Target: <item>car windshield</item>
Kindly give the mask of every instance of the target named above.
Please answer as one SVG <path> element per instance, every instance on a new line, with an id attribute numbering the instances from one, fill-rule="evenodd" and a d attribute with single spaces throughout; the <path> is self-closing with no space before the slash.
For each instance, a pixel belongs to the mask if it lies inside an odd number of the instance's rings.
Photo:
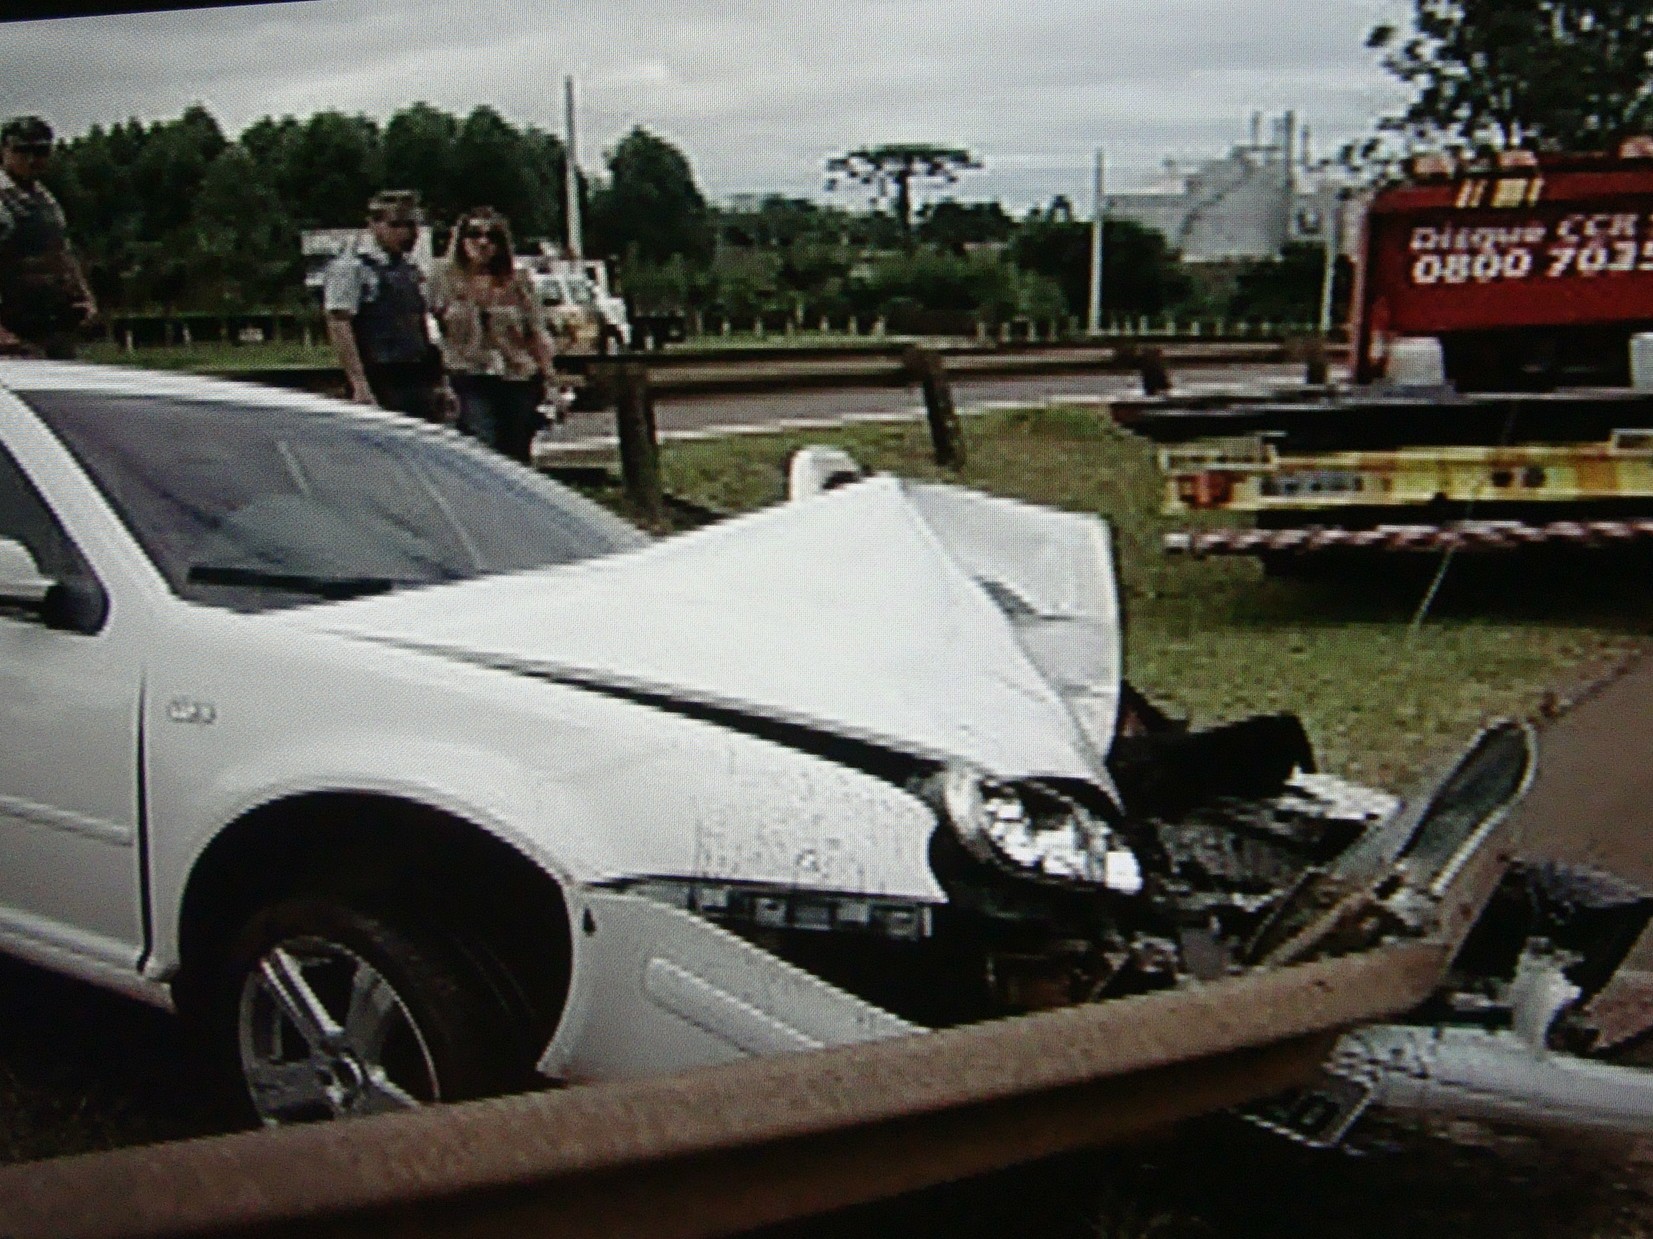
<path id="1" fill-rule="evenodd" d="M 578 561 L 645 544 L 644 534 L 567 488 L 454 436 L 313 409 L 94 391 L 49 390 L 22 395 L 73 454 L 180 597 L 239 610 L 264 610 Z"/>

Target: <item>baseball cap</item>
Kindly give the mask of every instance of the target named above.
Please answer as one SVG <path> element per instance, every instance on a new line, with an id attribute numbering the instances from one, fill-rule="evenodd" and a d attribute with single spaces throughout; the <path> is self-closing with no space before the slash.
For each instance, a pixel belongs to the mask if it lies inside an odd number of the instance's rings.
<path id="1" fill-rule="evenodd" d="M 420 201 L 417 191 L 402 189 L 380 191 L 371 198 L 368 204 L 367 211 L 370 218 L 381 218 L 393 216 L 418 220 L 422 217 Z"/>
<path id="2" fill-rule="evenodd" d="M 50 125 L 39 116 L 21 116 L 10 120 L 0 127 L 0 142 L 20 146 L 48 146 L 54 141 L 54 134 Z"/>

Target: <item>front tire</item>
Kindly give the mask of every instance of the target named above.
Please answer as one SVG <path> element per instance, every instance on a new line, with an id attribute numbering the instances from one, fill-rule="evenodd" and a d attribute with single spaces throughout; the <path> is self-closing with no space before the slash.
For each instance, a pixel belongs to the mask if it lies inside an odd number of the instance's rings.
<path id="1" fill-rule="evenodd" d="M 532 1065 L 524 1062 L 508 1008 L 460 941 L 438 931 L 411 928 L 406 919 L 324 898 L 299 896 L 265 907 L 248 921 L 237 938 L 218 988 L 214 1037 L 239 1075 L 251 1116 L 267 1126 L 376 1113 L 513 1091 L 529 1083 Z"/>

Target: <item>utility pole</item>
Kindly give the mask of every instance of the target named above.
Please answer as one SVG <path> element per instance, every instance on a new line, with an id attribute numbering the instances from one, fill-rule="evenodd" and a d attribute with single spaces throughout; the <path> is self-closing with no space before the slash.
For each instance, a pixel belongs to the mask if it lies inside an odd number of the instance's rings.
<path id="1" fill-rule="evenodd" d="M 1093 335 L 1100 334 L 1103 284 L 1103 202 L 1104 180 L 1103 150 L 1097 147 L 1094 162 L 1090 292 L 1087 323 L 1087 333 Z"/>
<path id="2" fill-rule="evenodd" d="M 1282 254 L 1286 244 L 1290 242 L 1295 211 L 1296 179 L 1295 174 L 1296 134 L 1296 118 L 1294 110 L 1286 110 L 1280 122 L 1280 159 L 1282 175 L 1280 225 L 1280 245 Z"/>
<path id="3" fill-rule="evenodd" d="M 1319 332 L 1322 339 L 1328 338 L 1332 327 L 1333 305 L 1333 291 L 1337 259 L 1340 253 L 1344 219 L 1344 191 L 1340 188 L 1332 190 L 1329 216 L 1321 222 L 1324 230 L 1324 252 L 1320 310 Z"/>
<path id="4" fill-rule="evenodd" d="M 568 257 L 577 260 L 583 258 L 582 228 L 578 194 L 578 179 L 576 157 L 574 82 L 571 75 L 565 78 L 565 107 L 566 127 L 565 150 L 565 213 Z"/>

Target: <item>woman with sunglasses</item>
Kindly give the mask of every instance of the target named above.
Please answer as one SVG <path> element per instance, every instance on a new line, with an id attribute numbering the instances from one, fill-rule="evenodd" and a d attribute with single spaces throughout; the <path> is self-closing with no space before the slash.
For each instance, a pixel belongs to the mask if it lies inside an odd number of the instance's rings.
<path id="1" fill-rule="evenodd" d="M 440 330 L 444 362 L 459 403 L 459 428 L 514 459 L 530 464 L 530 444 L 541 422 L 539 405 L 553 378 L 553 347 L 528 275 L 515 267 L 508 221 L 491 207 L 477 207 L 463 214 L 456 226 L 448 258 L 437 265 L 431 283 L 431 306 Z"/>

